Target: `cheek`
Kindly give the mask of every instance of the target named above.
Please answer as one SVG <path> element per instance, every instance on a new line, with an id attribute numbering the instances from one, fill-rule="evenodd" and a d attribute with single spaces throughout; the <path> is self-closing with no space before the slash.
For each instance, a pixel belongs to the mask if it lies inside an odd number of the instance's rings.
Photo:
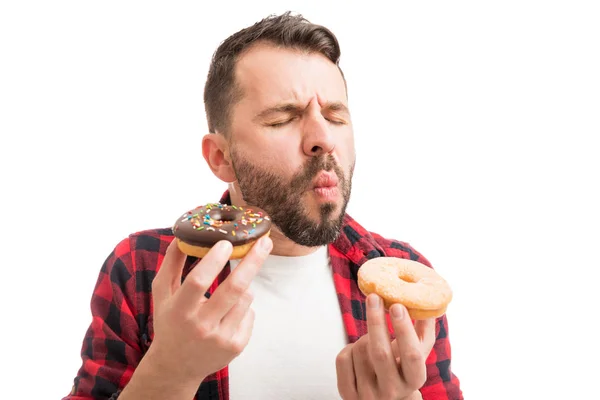
<path id="1" fill-rule="evenodd" d="M 264 158 L 265 165 L 268 165 L 272 171 L 287 178 L 289 178 L 302 168 L 303 164 L 305 161 L 300 145 L 292 142 L 291 138 L 283 138 L 283 140 L 275 140 L 271 142 L 269 148 L 264 154 L 265 160 Z"/>
<path id="2" fill-rule="evenodd" d="M 336 146 L 338 150 L 337 155 L 339 158 L 340 164 L 346 173 L 348 173 L 352 167 L 355 161 L 355 150 L 353 137 L 350 133 L 344 140 L 339 142 Z"/>
<path id="3" fill-rule="evenodd" d="M 252 155 L 251 162 L 259 168 L 262 172 L 269 174 L 273 174 L 278 178 L 286 181 L 291 179 L 295 172 L 299 169 L 294 160 L 289 153 L 282 150 L 278 150 L 268 149 L 270 150 L 258 151 Z"/>
<path id="4" fill-rule="evenodd" d="M 292 155 L 288 144 L 276 137 L 267 138 L 260 132 L 249 132 L 243 139 L 239 141 L 236 147 L 240 149 L 240 152 L 248 162 L 264 171 L 274 172 L 279 175 L 284 172 L 292 159 Z"/>

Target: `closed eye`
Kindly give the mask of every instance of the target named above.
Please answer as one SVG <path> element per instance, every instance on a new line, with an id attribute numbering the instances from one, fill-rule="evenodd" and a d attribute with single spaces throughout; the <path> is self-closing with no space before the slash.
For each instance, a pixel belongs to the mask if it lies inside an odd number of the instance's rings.
<path id="1" fill-rule="evenodd" d="M 284 126 L 284 125 L 288 124 L 291 120 L 287 120 L 287 121 L 276 123 L 270 124 L 267 126 L 275 128 Z"/>
<path id="2" fill-rule="evenodd" d="M 269 127 L 276 128 L 282 127 L 297 119 L 299 117 L 294 117 L 292 118 L 284 121 L 272 123 L 268 124 Z M 346 125 L 347 123 L 348 122 L 328 118 L 324 118 L 329 122 L 335 125 Z"/>
<path id="3" fill-rule="evenodd" d="M 269 128 L 270 127 L 276 128 L 284 126 L 288 124 L 294 120 L 298 118 L 297 117 L 293 117 L 284 121 L 273 123 L 268 124 Z"/>

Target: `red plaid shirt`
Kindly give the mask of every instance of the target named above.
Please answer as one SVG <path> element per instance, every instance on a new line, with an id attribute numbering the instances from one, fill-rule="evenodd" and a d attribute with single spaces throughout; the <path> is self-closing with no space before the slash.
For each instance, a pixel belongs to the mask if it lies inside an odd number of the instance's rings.
<path id="1" fill-rule="evenodd" d="M 73 391 L 62 400 L 116 399 L 120 391 L 128 382 L 153 339 L 153 311 L 151 295 L 151 284 L 161 264 L 167 248 L 173 237 L 171 228 L 137 232 L 119 243 L 103 264 L 91 301 L 92 321 L 86 333 L 81 350 L 82 365 L 74 381 Z M 349 341 L 354 342 L 367 332 L 365 297 L 357 287 L 357 270 L 367 259 L 383 256 L 407 258 L 432 266 L 425 258 L 406 243 L 387 239 L 366 230 L 350 217 L 346 215 L 340 237 L 328 246 L 334 280 Z M 451 348 L 448 336 L 448 325 L 445 315 L 438 318 L 436 324 L 436 341 L 427 361 L 427 381 L 420 391 L 424 400 L 462 400 L 463 396 L 459 386 L 459 380 L 451 371 Z M 204 380 L 199 386 L 195 400 L 225 400 L 229 398 L 228 379 L 228 369 L 224 368 Z M 208 291 L 207 296 L 226 278 L 230 270 L 228 264 Z M 183 279 L 199 260 L 188 256 L 184 270 Z M 221 199 L 221 203 L 230 204 L 229 196 L 227 191 Z"/>

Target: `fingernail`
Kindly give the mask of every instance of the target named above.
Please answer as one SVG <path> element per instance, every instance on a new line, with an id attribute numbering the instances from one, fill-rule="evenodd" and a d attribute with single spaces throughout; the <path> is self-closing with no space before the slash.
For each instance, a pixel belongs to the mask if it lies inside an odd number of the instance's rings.
<path id="1" fill-rule="evenodd" d="M 223 251 L 227 251 L 232 247 L 231 242 L 230 242 L 226 240 L 222 240 L 217 243 L 218 250 Z"/>
<path id="2" fill-rule="evenodd" d="M 268 237 L 264 237 L 261 239 L 259 244 L 261 249 L 266 252 L 270 251 L 272 246 L 272 240 Z"/>
<path id="3" fill-rule="evenodd" d="M 379 308 L 380 304 L 380 300 L 379 296 L 375 295 L 372 295 L 368 297 L 367 300 L 369 307 L 375 309 Z"/>
<path id="4" fill-rule="evenodd" d="M 391 314 L 394 319 L 401 320 L 404 316 L 405 312 L 403 307 L 399 305 L 393 305 L 391 308 Z"/>

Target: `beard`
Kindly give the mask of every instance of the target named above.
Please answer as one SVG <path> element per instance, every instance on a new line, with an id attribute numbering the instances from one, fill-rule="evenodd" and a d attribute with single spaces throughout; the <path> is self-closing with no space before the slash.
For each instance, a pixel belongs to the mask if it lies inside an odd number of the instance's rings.
<path id="1" fill-rule="evenodd" d="M 270 215 L 272 221 L 287 238 L 300 245 L 310 247 L 326 245 L 336 240 L 340 233 L 351 191 L 351 184 L 354 167 L 354 162 L 346 176 L 331 154 L 311 158 L 291 179 L 287 180 L 270 170 L 250 162 L 232 147 L 231 152 L 232 165 L 245 202 L 260 208 Z M 310 218 L 310 211 L 302 200 L 305 193 L 312 188 L 312 183 L 317 174 L 322 171 L 334 171 L 338 179 L 338 186 L 342 196 L 342 203 L 338 211 L 338 205 L 333 202 L 327 202 L 319 205 L 319 215 L 317 221 Z"/>

